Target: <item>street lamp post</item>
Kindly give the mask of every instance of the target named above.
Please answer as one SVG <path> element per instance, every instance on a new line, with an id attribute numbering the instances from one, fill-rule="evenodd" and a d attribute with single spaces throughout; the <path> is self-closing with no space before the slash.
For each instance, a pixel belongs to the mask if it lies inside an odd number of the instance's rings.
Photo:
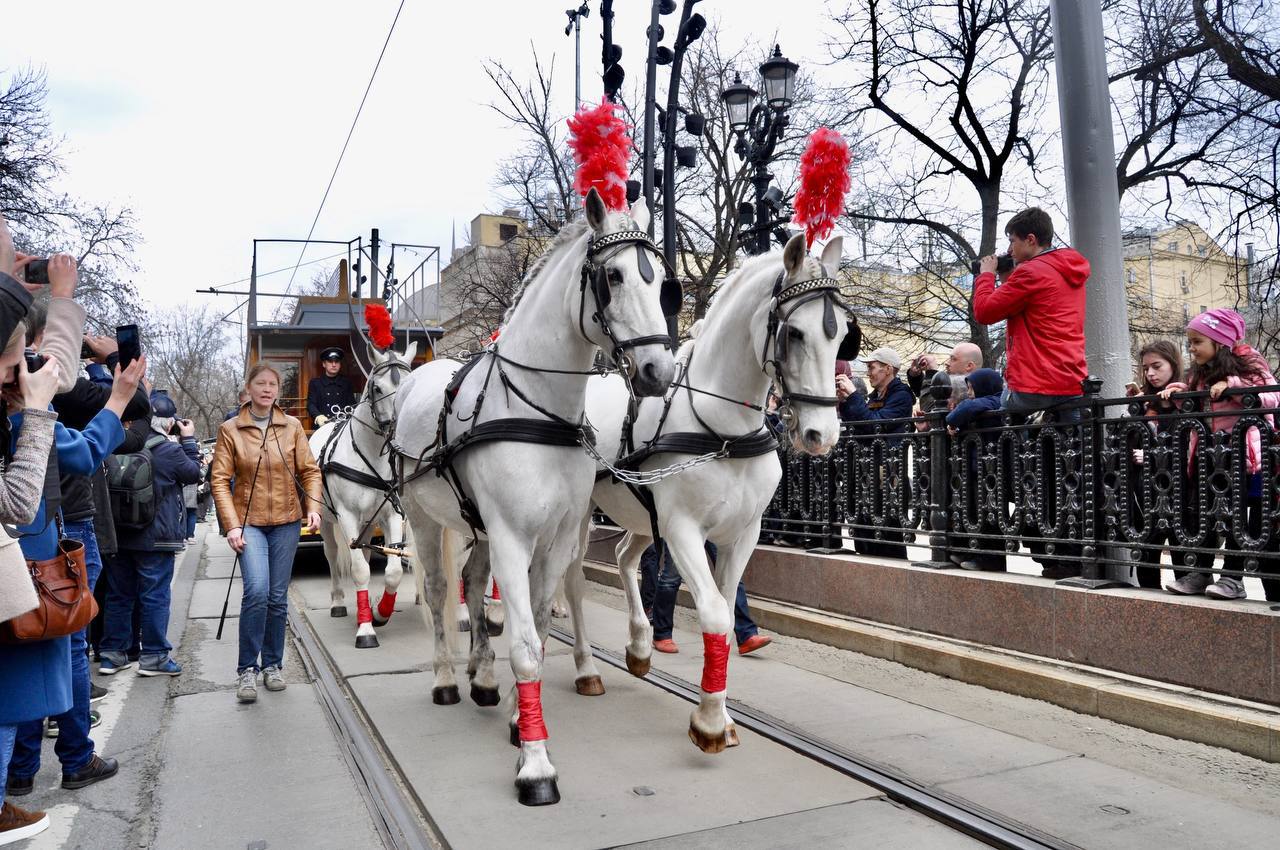
<path id="1" fill-rule="evenodd" d="M 584 0 L 577 9 L 564 10 L 570 21 L 564 31 L 566 36 L 573 32 L 575 39 L 575 112 L 581 108 L 581 56 L 580 37 L 581 19 L 589 16 L 590 10 L 588 3 Z"/>
<path id="2" fill-rule="evenodd" d="M 763 102 L 755 103 L 759 92 L 742 82 L 740 75 L 736 74 L 734 83 L 722 91 L 721 97 L 727 108 L 730 126 L 737 136 L 735 151 L 741 159 L 753 167 L 751 179 L 755 192 L 755 205 L 743 204 L 739 209 L 739 220 L 745 224 L 740 235 L 740 243 L 750 255 L 768 252 L 772 233 L 787 221 L 781 214 L 784 200 L 781 191 L 771 185 L 773 176 L 768 169 L 783 131 L 789 123 L 787 112 L 793 101 L 795 76 L 799 66 L 782 55 L 779 45 L 775 45 L 773 53 L 759 68 L 764 96 Z M 785 243 L 785 236 L 779 235 L 779 241 Z"/>

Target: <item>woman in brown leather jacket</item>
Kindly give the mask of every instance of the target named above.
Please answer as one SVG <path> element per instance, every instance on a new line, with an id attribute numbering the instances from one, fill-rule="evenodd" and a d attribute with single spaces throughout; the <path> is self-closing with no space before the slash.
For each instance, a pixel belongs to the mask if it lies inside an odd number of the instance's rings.
<path id="1" fill-rule="evenodd" d="M 214 453 L 211 487 L 220 523 L 232 548 L 240 554 L 244 588 L 239 622 L 238 701 L 252 704 L 257 698 L 256 675 L 261 669 L 265 689 L 278 692 L 286 687 L 281 671 L 288 604 L 287 593 L 303 515 L 312 531 L 320 525 L 321 475 L 300 422 L 275 406 L 281 383 L 279 371 L 262 361 L 249 370 L 246 386 L 250 397 L 234 418 L 225 421 L 219 429 Z"/>

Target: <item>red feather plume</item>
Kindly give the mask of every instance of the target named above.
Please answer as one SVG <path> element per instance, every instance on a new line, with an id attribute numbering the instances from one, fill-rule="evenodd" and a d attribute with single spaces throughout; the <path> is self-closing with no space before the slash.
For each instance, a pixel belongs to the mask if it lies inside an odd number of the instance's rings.
<path id="1" fill-rule="evenodd" d="M 851 155 L 847 142 L 838 132 L 822 126 L 812 133 L 800 161 L 801 184 L 794 201 L 795 214 L 792 221 L 804 227 L 808 247 L 817 239 L 828 237 L 843 212 L 845 197 L 851 186 L 851 179 L 848 171 Z"/>
<path id="2" fill-rule="evenodd" d="M 578 164 L 574 184 L 576 190 L 584 197 L 595 187 L 609 210 L 624 210 L 626 203 L 626 185 L 630 143 L 627 135 L 629 127 L 619 114 L 619 106 L 606 100 L 596 107 L 583 109 L 567 120 L 571 135 L 569 143 Z"/>
<path id="3" fill-rule="evenodd" d="M 377 349 L 386 350 L 393 344 L 394 340 L 391 317 L 385 305 L 374 303 L 365 304 L 364 317 L 369 329 L 370 340 Z"/>

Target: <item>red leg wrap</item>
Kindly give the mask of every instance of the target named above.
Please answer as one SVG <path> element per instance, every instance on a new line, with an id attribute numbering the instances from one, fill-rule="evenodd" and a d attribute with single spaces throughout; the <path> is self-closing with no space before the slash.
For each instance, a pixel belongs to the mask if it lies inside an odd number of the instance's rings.
<path id="1" fill-rule="evenodd" d="M 357 610 L 357 624 L 372 623 L 372 612 L 369 600 L 369 595 L 367 590 L 360 590 L 356 592 Z"/>
<path id="2" fill-rule="evenodd" d="M 521 742 L 545 741 L 549 736 L 543 719 L 541 701 L 541 681 L 517 682 L 518 704 L 519 717 L 517 723 Z"/>
<path id="3" fill-rule="evenodd" d="M 707 693 L 714 693 L 725 692 L 727 685 L 727 665 L 730 647 L 727 634 L 703 633 L 704 649 L 704 667 L 701 682 L 701 690 Z"/>
<path id="4" fill-rule="evenodd" d="M 384 592 L 380 599 L 377 608 L 380 620 L 388 620 L 394 612 L 396 593 Z"/>
<path id="5" fill-rule="evenodd" d="M 465 605 L 466 603 L 465 584 L 464 580 L 459 579 L 459 603 Z"/>
<path id="6" fill-rule="evenodd" d="M 494 601 L 500 601 L 501 599 L 499 588 L 497 584 L 496 579 L 492 580 L 492 591 L 491 596 Z"/>

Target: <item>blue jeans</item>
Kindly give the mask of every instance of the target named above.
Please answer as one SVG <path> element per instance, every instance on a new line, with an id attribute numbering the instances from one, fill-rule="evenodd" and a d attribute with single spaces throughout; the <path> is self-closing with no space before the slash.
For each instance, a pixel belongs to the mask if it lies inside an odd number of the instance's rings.
<path id="1" fill-rule="evenodd" d="M 167 658 L 172 649 L 167 637 L 171 600 L 171 584 L 174 574 L 175 552 L 120 550 L 111 560 L 110 586 L 102 643 L 102 654 L 121 664 L 135 638 L 134 623 L 135 602 L 141 605 L 141 645 L 140 662 L 145 665 L 160 664 Z"/>
<path id="2" fill-rule="evenodd" d="M 674 610 L 682 580 L 674 561 L 664 547 L 664 557 L 659 560 L 656 556 L 642 559 L 642 565 L 654 570 L 653 585 L 655 589 L 652 610 L 652 620 L 655 640 L 671 639 L 673 631 Z M 737 642 L 741 643 L 758 633 L 758 627 L 750 617 L 744 586 L 739 582 L 736 595 L 734 612 L 735 616 L 734 629 Z M 716 558 L 716 546 L 707 542 L 707 552 L 713 566 Z M 646 556 L 651 554 L 647 549 Z"/>
<path id="3" fill-rule="evenodd" d="M 17 729 L 17 725 L 0 725 L 0 805 L 4 803 L 9 764 L 14 747 Z"/>
<path id="4" fill-rule="evenodd" d="M 94 751 L 94 743 L 90 736 L 89 698 L 91 692 L 86 629 L 81 629 L 70 636 L 73 705 L 70 710 L 55 717 L 60 731 L 54 748 L 65 774 L 83 769 L 91 761 Z M 18 725 L 10 768 L 15 776 L 26 778 L 39 772 L 44 722 L 35 719 Z M 64 522 L 65 536 L 83 544 L 89 585 L 91 592 L 101 575 L 103 564 L 98 548 L 92 519 Z"/>
<path id="5" fill-rule="evenodd" d="M 300 520 L 273 526 L 244 526 L 243 531 L 245 547 L 240 559 L 243 582 L 243 592 L 239 624 L 239 653 L 237 672 L 282 666 L 288 607 L 287 593 L 300 531 Z"/>
<path id="6" fill-rule="evenodd" d="M 194 538 L 196 529 L 197 519 L 197 511 L 196 507 L 186 508 L 186 537 L 189 539 Z"/>

